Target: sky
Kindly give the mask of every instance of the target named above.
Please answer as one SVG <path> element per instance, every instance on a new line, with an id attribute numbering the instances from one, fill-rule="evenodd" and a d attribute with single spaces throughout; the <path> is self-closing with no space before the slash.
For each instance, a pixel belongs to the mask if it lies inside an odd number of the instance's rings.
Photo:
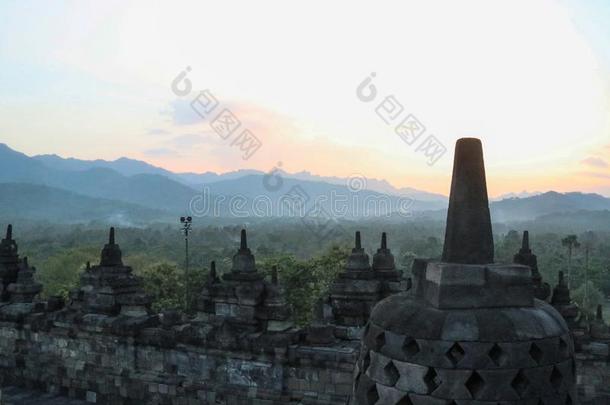
<path id="1" fill-rule="evenodd" d="M 49 154 L 86 159 L 116 159 L 123 156 L 138 159 L 175 171 L 224 172 L 242 169 L 305 171 L 321 175 L 386 179 L 394 185 L 448 194 L 455 140 L 475 136 L 483 141 L 490 195 L 525 191 L 584 191 L 610 195 L 610 2 L 604 0 L 418 1 L 307 1 L 209 1 L 178 2 L 120 1 L 58 1 L 50 2 L 5 0 L 0 5 L 0 142 L 29 155 Z M 241 124 L 230 133 L 221 124 L 228 111 Z"/>

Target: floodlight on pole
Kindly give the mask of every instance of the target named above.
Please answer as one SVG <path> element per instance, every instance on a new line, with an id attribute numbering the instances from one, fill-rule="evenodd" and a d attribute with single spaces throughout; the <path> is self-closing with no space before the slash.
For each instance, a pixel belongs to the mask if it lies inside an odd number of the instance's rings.
<path id="1" fill-rule="evenodd" d="M 188 239 L 190 231 L 192 227 L 192 216 L 183 217 L 183 216 L 179 218 L 182 225 L 181 231 L 183 232 L 185 239 L 185 289 L 184 293 L 185 309 L 188 312 L 190 308 L 189 289 L 189 246 Z"/>

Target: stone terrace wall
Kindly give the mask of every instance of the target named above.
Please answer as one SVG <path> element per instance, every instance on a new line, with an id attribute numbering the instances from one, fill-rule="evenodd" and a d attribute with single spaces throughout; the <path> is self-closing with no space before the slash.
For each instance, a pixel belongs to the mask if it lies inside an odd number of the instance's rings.
<path id="1" fill-rule="evenodd" d="M 93 403 L 114 404 L 280 404 L 294 403 L 315 404 L 345 404 L 351 392 L 353 367 L 357 359 L 358 346 L 356 342 L 345 342 L 331 346 L 321 347 L 294 344 L 270 354 L 262 351 L 242 352 L 214 349 L 168 341 L 163 345 L 151 345 L 144 336 L 159 335 L 163 331 L 142 329 L 141 337 L 122 337 L 54 325 L 47 330 L 37 330 L 30 325 L 16 322 L 3 322 L 0 326 L 0 381 L 2 385 L 22 386 L 82 399 Z"/>
<path id="2" fill-rule="evenodd" d="M 610 343 L 593 342 L 583 346 L 581 351 L 577 355 L 577 380 L 579 395 L 581 401 L 581 405 L 606 405 L 610 404 Z"/>
<path id="3" fill-rule="evenodd" d="M 385 235 L 371 267 L 356 235 L 356 244 L 340 283 L 333 285 L 329 297 L 319 302 L 314 323 L 303 330 L 294 326 L 275 271 L 270 283 L 258 273 L 243 230 L 239 251 L 234 255 L 232 271 L 220 278 L 213 264 L 194 317 L 177 312 L 151 313 L 148 300 L 130 267 L 123 265 L 120 250 L 111 231 L 98 265 L 88 266 L 81 276 L 80 286 L 71 293 L 67 306 L 61 299 L 35 300 L 41 287 L 32 277 L 35 270 L 20 258 L 9 226 L 6 237 L 0 241 L 0 375 L 0 387 L 23 387 L 84 400 L 90 403 L 117 405 L 142 404 L 188 405 L 195 404 L 315 404 L 346 405 L 350 400 L 354 368 L 360 352 L 360 334 L 372 304 L 388 295 L 411 287 L 397 278 L 392 254 L 385 246 Z M 610 361 L 606 326 L 597 323 L 595 329 L 602 341 L 584 340 L 577 361 L 578 390 L 582 405 L 610 405 Z"/>
<path id="4" fill-rule="evenodd" d="M 242 351 L 212 349 L 190 344 L 180 343 L 173 332 L 154 328 L 142 329 L 138 337 L 113 335 L 54 323 L 47 328 L 40 329 L 41 317 L 39 313 L 26 321 L 0 321 L 0 386 L 18 386 L 35 389 L 101 404 L 163 404 L 181 405 L 200 404 L 347 404 L 351 395 L 353 371 L 359 352 L 358 341 L 340 340 L 329 346 L 314 346 L 303 343 L 295 343 L 271 353 L 264 350 Z M 581 405 L 610 405 L 610 358 L 608 354 L 608 345 L 595 343 L 593 347 L 586 346 L 577 356 L 577 380 Z"/>
<path id="5" fill-rule="evenodd" d="M 220 278 L 213 263 L 193 316 L 174 311 L 155 314 L 150 310 L 150 300 L 130 267 L 123 264 L 121 248 L 116 244 L 114 227 L 110 230 L 108 242 L 103 248 L 99 265 L 88 265 L 81 275 L 79 286 L 71 292 L 67 303 L 57 298 L 41 301 L 35 298 L 41 287 L 33 278 L 34 271 L 19 254 L 10 225 L 0 245 L 0 386 L 24 387 L 103 404 L 165 404 L 178 405 L 201 404 L 346 404 L 351 393 L 353 369 L 358 355 L 359 340 L 341 339 L 339 329 L 329 325 L 302 329 L 295 327 L 275 268 L 270 282 L 257 271 L 255 259 L 247 245 L 246 231 L 242 229 L 240 246 L 233 258 L 232 270 Z"/>

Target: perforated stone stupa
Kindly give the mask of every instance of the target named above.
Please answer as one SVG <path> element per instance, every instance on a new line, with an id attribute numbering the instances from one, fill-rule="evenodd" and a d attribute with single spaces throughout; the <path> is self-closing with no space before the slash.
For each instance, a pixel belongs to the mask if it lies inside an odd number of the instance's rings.
<path id="1" fill-rule="evenodd" d="M 115 242 L 115 229 L 111 228 L 109 234 L 109 241 L 103 248 L 99 265 L 87 266 L 86 270 L 80 275 L 80 288 L 72 292 L 72 307 L 77 308 L 88 314 L 99 314 L 111 316 L 121 315 L 128 316 L 147 316 L 150 312 L 151 298 L 145 293 L 140 279 L 133 274 L 132 268 L 123 264 L 121 247 Z"/>
<path id="2" fill-rule="evenodd" d="M 328 315 L 326 320 L 344 330 L 347 335 L 359 340 L 360 332 L 367 321 L 375 304 L 385 297 L 403 290 L 406 288 L 396 267 L 394 257 L 387 245 L 387 237 L 386 232 L 382 233 L 380 249 L 374 254 L 372 267 L 369 256 L 362 247 L 360 231 L 355 233 L 355 245 L 347 259 L 345 271 L 341 272 L 330 287 L 329 306 L 324 312 Z"/>
<path id="3" fill-rule="evenodd" d="M 554 289 L 551 301 L 551 305 L 559 312 L 566 321 L 570 328 L 577 328 L 577 318 L 579 314 L 579 310 L 576 304 L 572 302 L 570 291 L 565 281 L 563 271 L 558 271 L 558 283 Z"/>
<path id="4" fill-rule="evenodd" d="M 18 247 L 16 242 L 12 236 L 12 225 L 8 225 L 5 238 L 0 241 L 0 265 L 1 293 L 1 297 L 0 301 L 20 303 L 31 303 L 34 299 L 42 290 L 42 285 L 34 280 L 35 267 L 30 266 L 26 257 L 20 259 L 18 252 Z"/>
<path id="5" fill-rule="evenodd" d="M 265 332 L 275 334 L 287 333 L 293 329 L 292 313 L 290 307 L 285 298 L 285 292 L 278 279 L 277 268 L 273 267 L 271 282 L 267 281 L 262 273 L 258 272 L 254 256 L 248 247 L 246 230 L 241 230 L 240 248 L 233 257 L 231 271 L 225 274 L 220 278 L 216 272 L 215 263 L 212 263 L 209 275 L 199 299 L 198 310 L 200 320 L 217 325 L 225 338 L 235 345 L 246 343 L 245 335 Z"/>
<path id="6" fill-rule="evenodd" d="M 517 264 L 525 265 L 530 267 L 532 274 L 532 280 L 534 288 L 534 297 L 541 300 L 547 300 L 550 295 L 550 285 L 542 280 L 542 277 L 539 271 L 537 261 L 537 256 L 531 252 L 529 238 L 529 231 L 525 230 L 523 234 L 522 246 L 518 253 L 514 257 L 513 262 Z"/>
<path id="7" fill-rule="evenodd" d="M 415 285 L 411 290 L 388 297 L 375 306 L 363 335 L 361 354 L 355 372 L 353 403 L 357 405 L 390 404 L 410 405 L 515 404 L 555 405 L 577 403 L 575 392 L 575 367 L 573 343 L 566 323 L 555 309 L 543 301 L 534 298 L 531 268 L 518 264 L 494 264 L 494 249 L 481 142 L 477 139 L 465 138 L 457 141 L 442 261 L 416 261 L 414 268 Z"/>

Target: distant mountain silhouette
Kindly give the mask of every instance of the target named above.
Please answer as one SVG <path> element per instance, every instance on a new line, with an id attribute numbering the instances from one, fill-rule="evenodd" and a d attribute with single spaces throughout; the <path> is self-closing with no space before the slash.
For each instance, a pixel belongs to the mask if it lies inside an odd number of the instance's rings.
<path id="1" fill-rule="evenodd" d="M 40 155 L 31 158 L 0 143 L 0 183 L 18 183 L 45 186 L 53 189 L 54 193 L 43 194 L 40 188 L 38 198 L 47 195 L 54 197 L 56 202 L 62 199 L 56 194 L 61 191 L 72 192 L 69 202 L 76 212 L 85 212 L 86 206 L 76 209 L 75 204 L 95 204 L 96 199 L 104 200 L 104 207 L 110 210 L 114 201 L 117 212 L 137 212 L 142 219 L 151 213 L 179 216 L 188 212 L 191 201 L 200 199 L 205 188 L 208 197 L 220 201 L 216 215 L 231 217 L 230 206 L 239 197 L 239 203 L 247 207 L 245 215 L 252 215 L 258 200 L 259 214 L 264 213 L 267 205 L 271 204 L 274 208 L 268 215 L 275 216 L 282 215 L 281 198 L 294 189 L 300 189 L 308 198 L 307 211 L 311 209 L 314 202 L 318 202 L 325 212 L 351 218 L 372 217 L 394 212 L 400 207 L 406 207 L 416 217 L 445 221 L 447 198 L 441 195 L 408 188 L 397 189 L 384 180 L 366 179 L 366 188 L 356 193 L 349 190 L 347 179 L 339 177 L 324 177 L 305 172 L 291 174 L 278 170 L 282 183 L 278 185 L 268 174 L 254 170 L 242 170 L 224 174 L 208 173 L 174 173 L 141 161 L 123 158 L 114 161 L 67 159 L 54 155 Z M 528 221 L 541 216 L 568 212 L 610 210 L 610 199 L 596 194 L 549 192 L 532 196 L 508 198 L 490 203 L 494 222 Z M 27 212 L 25 206 L 11 208 L 7 212 Z M 44 218 L 44 203 L 37 215 Z M 332 207 L 331 196 L 340 201 Z M 58 216 L 50 208 L 49 217 Z M 413 200 L 412 204 L 405 204 L 409 198 Z M 400 214 L 389 217 L 401 219 Z M 18 202 L 7 198 L 3 201 Z M 20 190 L 14 187 L 6 190 Z M 28 189 L 31 196 L 34 189 Z M 74 195 L 84 197 L 78 200 Z M 389 208 L 382 205 L 389 202 Z"/>
<path id="2" fill-rule="evenodd" d="M 162 222 L 170 220 L 169 214 L 159 210 L 155 210 L 128 203 L 98 198 L 87 197 L 68 191 L 41 185 L 18 183 L 0 183 L 0 217 L 3 222 L 10 222 L 18 219 L 27 220 L 35 220 L 59 223 L 88 223 L 92 221 L 99 221 L 107 223 L 134 226 L 157 221 Z"/>
<path id="3" fill-rule="evenodd" d="M 382 179 L 366 178 L 355 175 L 354 180 L 364 180 L 364 188 L 370 191 L 396 196 L 408 197 L 420 201 L 425 202 L 429 201 L 448 204 L 448 197 L 440 194 L 424 191 L 409 187 L 399 188 L 394 187 L 386 180 Z M 347 186 L 350 181 L 350 178 L 330 176 L 318 176 L 305 171 L 290 174 L 282 170 L 281 173 L 284 177 L 308 181 L 324 182 L 326 183 Z"/>
<path id="4" fill-rule="evenodd" d="M 81 165 L 76 162 L 66 163 L 60 170 L 58 161 L 54 159 L 54 165 L 50 167 L 45 165 L 42 160 L 35 159 L 13 150 L 4 145 L 0 145 L 0 182 L 11 182 L 28 183 L 48 186 L 62 189 L 90 197 L 95 197 L 137 204 L 149 208 L 184 213 L 188 208 L 189 202 L 196 193 L 194 189 L 172 180 L 163 175 L 155 174 L 141 174 L 130 176 L 126 176 L 112 169 L 96 167 L 90 168 Z M 77 169 L 69 171 L 69 167 Z"/>
<path id="5" fill-rule="evenodd" d="M 610 229 L 610 210 L 601 210 L 597 211 L 583 210 L 577 211 L 553 213 L 540 216 L 534 220 L 524 221 L 518 221 L 511 223 L 511 227 L 518 229 L 525 229 L 534 230 L 539 233 L 546 232 L 560 232 L 566 228 L 571 229 L 571 232 L 578 233 L 589 231 L 600 231 L 604 232 Z"/>
<path id="6" fill-rule="evenodd" d="M 0 182 L 10 182 L 14 181 L 33 182 L 38 181 L 44 183 L 53 172 L 41 162 L 36 161 L 22 153 L 12 150 L 6 145 L 0 143 Z"/>
<path id="7" fill-rule="evenodd" d="M 304 194 L 307 201 L 306 207 L 312 209 L 315 203 L 329 213 L 344 212 L 346 217 L 362 217 L 385 216 L 395 212 L 419 211 L 439 209 L 445 207 L 446 203 L 442 201 L 424 201 L 366 190 L 353 192 L 344 184 L 334 184 L 318 181 L 296 179 L 289 177 L 282 178 L 281 185 L 273 183 L 265 183 L 272 180 L 265 175 L 258 174 L 245 176 L 237 179 L 220 181 L 206 185 L 211 194 L 227 196 L 241 195 L 249 199 L 264 196 L 272 201 L 274 207 L 280 207 L 282 199 L 291 194 L 295 189 Z"/>
<path id="8" fill-rule="evenodd" d="M 538 195 L 525 198 L 512 198 L 494 202 L 491 203 L 491 210 L 494 220 L 498 222 L 503 222 L 534 219 L 541 216 L 550 214 L 559 213 L 574 212 L 584 210 L 594 211 L 605 210 L 610 210 L 610 199 L 597 194 L 586 194 L 578 192 L 562 193 L 551 191 Z"/>
<path id="9" fill-rule="evenodd" d="M 89 161 L 72 158 L 63 158 L 57 155 L 52 154 L 38 155 L 31 157 L 50 168 L 67 171 L 83 171 L 95 168 L 104 168 L 111 169 L 123 175 L 128 176 L 139 174 L 155 174 L 167 176 L 172 176 L 173 173 L 162 168 L 154 166 L 142 161 L 126 158 L 120 158 L 114 161 L 98 160 Z"/>
<path id="10" fill-rule="evenodd" d="M 525 191 L 521 191 L 523 192 L 513 192 L 500 195 L 491 199 L 491 200 L 496 201 L 505 200 L 503 199 L 520 198 L 524 198 L 531 197 L 539 195 L 544 193 L 537 191 L 531 192 Z"/>
<path id="11" fill-rule="evenodd" d="M 222 180 L 237 178 L 252 174 L 263 174 L 263 172 L 254 170 L 241 170 L 223 174 L 219 174 L 212 172 L 200 173 L 175 173 L 159 167 L 150 164 L 146 162 L 123 157 L 112 161 L 101 160 L 99 159 L 90 161 L 71 158 L 63 158 L 56 155 L 38 155 L 31 157 L 50 168 L 67 171 L 84 171 L 99 168 L 111 169 L 125 176 L 130 176 L 142 174 L 157 175 L 161 175 L 190 186 L 194 186 L 198 187 L 205 184 Z"/>
<path id="12" fill-rule="evenodd" d="M 587 212 L 602 212 L 610 210 L 610 199 L 597 194 L 587 194 L 578 192 L 562 193 L 551 191 L 530 197 L 520 198 L 511 198 L 490 202 L 490 209 L 493 222 L 500 223 L 507 223 L 539 220 L 548 222 L 552 219 L 557 221 L 570 222 L 567 216 L 577 213 L 582 217 Z M 418 217 L 444 221 L 446 217 L 446 209 L 418 213 Z"/>
<path id="13" fill-rule="evenodd" d="M 122 175 L 129 176 L 140 174 L 151 174 L 162 175 L 192 187 L 199 188 L 204 185 L 225 180 L 233 180 L 252 175 L 265 175 L 262 171 L 245 169 L 219 174 L 213 172 L 197 173 L 175 173 L 142 161 L 126 158 L 121 158 L 113 161 L 99 160 L 90 161 L 71 158 L 62 158 L 56 155 L 39 155 L 31 157 L 51 168 L 72 171 L 83 171 L 95 168 L 106 168 L 114 170 Z M 443 195 L 424 191 L 409 187 L 397 188 L 385 180 L 365 178 L 365 189 L 389 195 L 403 196 L 422 201 L 431 201 L 447 203 L 448 199 Z M 281 170 L 277 171 L 285 178 L 290 178 L 299 180 L 320 182 L 343 186 L 347 185 L 349 178 L 332 176 L 319 176 L 306 171 L 291 173 Z"/>

